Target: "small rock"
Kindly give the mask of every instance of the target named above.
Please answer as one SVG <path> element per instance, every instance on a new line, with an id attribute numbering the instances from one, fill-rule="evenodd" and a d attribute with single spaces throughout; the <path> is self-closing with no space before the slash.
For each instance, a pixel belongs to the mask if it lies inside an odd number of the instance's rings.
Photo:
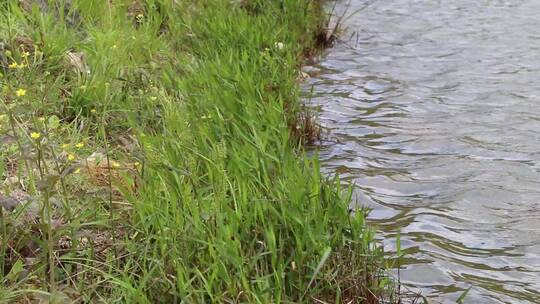
<path id="1" fill-rule="evenodd" d="M 31 13 L 34 5 L 36 5 L 39 10 L 40 8 L 40 11 L 44 11 L 48 9 L 48 5 L 46 1 L 47 0 L 19 0 L 19 5 L 25 12 L 30 13 Z"/>
<path id="2" fill-rule="evenodd" d="M 30 199 L 30 197 L 26 192 L 18 190 L 16 190 L 12 192 L 10 196 L 0 193 L 0 206 L 4 208 L 6 210 L 10 212 L 12 211 L 18 206 L 26 202 Z"/>
<path id="3" fill-rule="evenodd" d="M 4 43 L 0 42 L 0 70 L 1 68 L 4 72 L 7 70 L 9 63 L 9 62 L 5 53 L 6 50 L 5 45 Z"/>
<path id="4" fill-rule="evenodd" d="M 24 51 L 33 53 L 35 50 L 34 42 L 30 37 L 24 36 L 16 36 L 14 39 L 14 40 L 17 46 L 18 44 L 19 49 L 24 50 Z"/>
<path id="5" fill-rule="evenodd" d="M 139 15 L 145 15 L 145 10 L 144 6 L 140 1 L 136 0 L 135 0 L 129 5 L 127 11 L 127 15 L 131 18 L 135 18 Z"/>
<path id="6" fill-rule="evenodd" d="M 20 202 L 12 197 L 9 197 L 4 195 L 0 193 L 0 206 L 4 208 L 6 210 L 10 212 L 14 210 L 20 203 Z"/>
<path id="7" fill-rule="evenodd" d="M 17 139 L 13 136 L 9 135 L 3 135 L 5 136 L 0 136 L 0 144 L 3 145 L 7 145 L 5 146 L 16 143 Z"/>
<path id="8" fill-rule="evenodd" d="M 85 57 L 84 53 L 80 52 L 67 52 L 65 55 L 64 62 L 65 60 L 66 65 L 70 66 L 76 73 L 84 75 L 90 73 L 90 70 L 86 63 Z"/>

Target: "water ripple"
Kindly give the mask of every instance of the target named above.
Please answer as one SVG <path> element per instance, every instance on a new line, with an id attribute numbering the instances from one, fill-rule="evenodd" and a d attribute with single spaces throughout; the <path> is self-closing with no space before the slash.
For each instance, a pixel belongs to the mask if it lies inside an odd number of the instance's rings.
<path id="1" fill-rule="evenodd" d="M 535 0 L 375 1 L 359 14 L 346 20 L 351 39 L 339 43 L 317 64 L 304 69 L 311 77 L 306 84 L 306 92 L 314 87 L 311 105 L 320 112 L 320 120 L 329 133 L 321 145 L 319 154 L 326 173 L 341 173 L 342 179 L 356 184 L 355 195 L 359 204 L 371 208 L 370 221 L 382 231 L 379 237 L 388 251 L 396 250 L 395 237 L 399 231 L 403 249 L 407 255 L 401 262 L 401 279 L 406 284 L 420 289 L 433 300 L 450 304 L 469 286 L 474 286 L 467 299 L 471 303 L 540 303 L 540 180 L 540 2 Z M 364 5 L 363 0 L 353 0 L 351 11 Z"/>

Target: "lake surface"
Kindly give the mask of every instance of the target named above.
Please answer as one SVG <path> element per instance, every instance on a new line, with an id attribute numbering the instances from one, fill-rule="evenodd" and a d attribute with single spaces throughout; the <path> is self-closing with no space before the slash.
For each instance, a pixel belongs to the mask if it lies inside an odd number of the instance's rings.
<path id="1" fill-rule="evenodd" d="M 395 236 L 399 230 L 406 255 L 402 262 L 401 279 L 405 284 L 420 290 L 434 302 L 451 303 L 469 286 L 473 286 L 465 303 L 540 303 L 540 0 L 451 0 L 376 0 L 345 21 L 346 30 L 340 41 L 314 65 L 304 68 L 311 77 L 304 85 L 307 93 L 313 87 L 312 106 L 318 110 L 320 123 L 330 132 L 324 137 L 319 153 L 325 172 L 330 174 L 338 172 L 344 180 L 355 183 L 357 203 L 372 209 L 369 219 L 378 230 L 387 251 L 395 251 Z M 366 1 L 352 0 L 349 13 L 363 7 Z M 337 9 L 342 12 L 349 2 L 341 0 Z"/>

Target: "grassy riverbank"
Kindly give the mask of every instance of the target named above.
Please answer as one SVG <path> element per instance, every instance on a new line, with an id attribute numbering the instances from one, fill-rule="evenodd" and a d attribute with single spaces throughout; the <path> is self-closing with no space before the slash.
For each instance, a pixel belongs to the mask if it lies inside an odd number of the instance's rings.
<path id="1" fill-rule="evenodd" d="M 55 301 L 146 303 L 303 302 L 342 302 L 352 300 L 371 302 L 389 286 L 387 280 L 378 278 L 381 252 L 374 248 L 373 233 L 365 224 L 362 211 L 351 217 L 347 208 L 350 198 L 337 181 L 326 181 L 320 175 L 317 161 L 306 158 L 300 146 L 314 131 L 299 105 L 299 68 L 304 56 L 314 52 L 325 20 L 319 1 L 288 0 L 136 1 L 12 1 L 0 3 L 2 86 L 0 105 L 0 175 L 3 181 L 0 198 L 5 208 L 1 215 L 1 273 L 0 302 L 53 297 Z"/>

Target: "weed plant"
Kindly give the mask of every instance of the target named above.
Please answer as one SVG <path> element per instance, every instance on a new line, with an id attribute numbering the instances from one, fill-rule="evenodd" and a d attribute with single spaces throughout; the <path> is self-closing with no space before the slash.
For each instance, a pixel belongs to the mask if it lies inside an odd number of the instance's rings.
<path id="1" fill-rule="evenodd" d="M 17 302 L 136 303 L 376 303 L 392 284 L 380 272 L 382 259 L 362 210 L 349 212 L 351 189 L 342 189 L 338 178 L 329 181 L 320 175 L 318 160 L 307 158 L 301 146 L 317 135 L 317 127 L 299 104 L 298 69 L 306 54 L 313 54 L 327 22 L 318 0 L 141 0 L 85 1 L 5 0 L 0 5 L 0 162 L 0 212 L 0 302 Z"/>

